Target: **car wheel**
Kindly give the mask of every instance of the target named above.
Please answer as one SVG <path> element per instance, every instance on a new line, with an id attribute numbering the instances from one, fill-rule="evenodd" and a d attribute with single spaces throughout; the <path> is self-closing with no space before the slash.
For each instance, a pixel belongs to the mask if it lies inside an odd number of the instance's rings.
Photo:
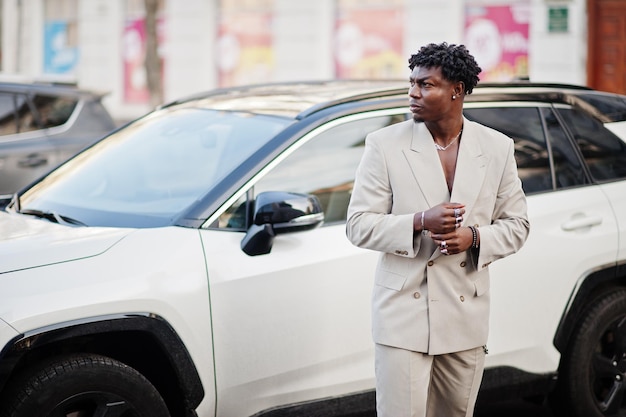
<path id="1" fill-rule="evenodd" d="M 97 355 L 74 355 L 58 359 L 29 373 L 15 383 L 11 393 L 2 404 L 0 414 L 4 417 L 68 417 L 72 416 L 91 417 L 99 416 L 124 417 L 169 417 L 168 409 L 158 392 L 150 382 L 133 368 L 113 359 Z"/>
<path id="2" fill-rule="evenodd" d="M 626 410 L 625 402 L 626 382 L 626 290 L 615 290 L 600 297 L 586 312 L 582 321 L 575 331 L 569 348 L 562 361 L 556 393 L 552 403 L 558 414 L 579 417 L 621 416 Z"/>

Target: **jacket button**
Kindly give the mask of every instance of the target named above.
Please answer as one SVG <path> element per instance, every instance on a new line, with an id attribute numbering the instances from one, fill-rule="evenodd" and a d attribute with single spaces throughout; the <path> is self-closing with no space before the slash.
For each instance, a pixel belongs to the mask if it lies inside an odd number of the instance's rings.
<path id="1" fill-rule="evenodd" d="M 462 268 L 466 266 L 466 262 L 464 261 L 460 263 L 460 267 L 462 267 Z"/>
<path id="2" fill-rule="evenodd" d="M 465 299 L 463 295 L 460 296 L 460 301 L 463 302 L 465 301 Z"/>
<path id="3" fill-rule="evenodd" d="M 427 265 L 429 266 L 433 266 L 434 265 L 434 261 L 430 260 L 432 261 L 429 261 Z"/>
<path id="4" fill-rule="evenodd" d="M 415 299 L 419 299 L 421 296 L 422 295 L 418 292 L 415 292 L 413 295 Z"/>

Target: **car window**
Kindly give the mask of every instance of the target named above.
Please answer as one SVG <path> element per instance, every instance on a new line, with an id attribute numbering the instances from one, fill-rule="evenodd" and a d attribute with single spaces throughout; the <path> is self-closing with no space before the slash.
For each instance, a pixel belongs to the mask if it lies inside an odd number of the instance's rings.
<path id="1" fill-rule="evenodd" d="M 588 184 L 590 182 L 585 172 L 582 162 L 578 156 L 572 142 L 568 139 L 567 135 L 553 110 L 549 108 L 541 108 L 541 112 L 544 120 L 551 150 L 555 181 L 556 188 L 559 189 Z"/>
<path id="2" fill-rule="evenodd" d="M 626 120 L 626 99 L 624 96 L 613 94 L 595 92 L 583 93 L 572 96 L 572 99 L 580 106 L 584 108 L 603 122 L 617 122 Z"/>
<path id="3" fill-rule="evenodd" d="M 405 120 L 406 114 L 374 117 L 344 123 L 333 127 L 319 134 L 300 147 L 281 162 L 255 185 L 254 190 L 255 195 L 265 191 L 284 191 L 317 195 L 323 207 L 326 224 L 345 221 L 347 209 L 353 185 L 355 172 L 363 152 L 366 135 L 375 130 Z M 246 200 L 245 195 L 232 205 L 218 220 L 219 228 L 242 228 L 245 224 Z"/>
<path id="4" fill-rule="evenodd" d="M 49 128 L 62 125 L 67 122 L 78 102 L 76 98 L 36 94 L 33 99 L 33 104 L 38 116 L 39 126 L 32 126 L 33 129 L 40 128 Z"/>
<path id="5" fill-rule="evenodd" d="M 558 110 L 572 134 L 586 162 L 592 177 L 598 181 L 608 181 L 626 178 L 626 143 L 608 129 L 598 120 L 577 109 L 571 108 Z"/>
<path id="6" fill-rule="evenodd" d="M 0 135 L 9 135 L 31 130 L 28 126 L 33 125 L 36 120 L 28 104 L 27 98 L 24 94 L 0 93 Z"/>
<path id="7" fill-rule="evenodd" d="M 0 135 L 7 135 L 26 132 L 59 126 L 65 124 L 72 114 L 78 102 L 76 98 L 47 95 L 35 94 L 29 102 L 25 94 L 0 93 Z"/>
<path id="8" fill-rule="evenodd" d="M 529 194 L 578 185 L 586 183 L 584 172 L 572 146 L 551 109 L 547 108 L 527 107 L 494 107 L 482 108 L 469 108 L 464 110 L 465 115 L 469 119 L 493 128 L 512 138 L 515 143 L 515 155 L 519 174 L 525 193 Z M 549 155 L 552 154 L 553 166 Z M 545 128 L 542 120 L 542 116 L 545 120 Z M 553 177 L 553 167 L 555 172 Z"/>

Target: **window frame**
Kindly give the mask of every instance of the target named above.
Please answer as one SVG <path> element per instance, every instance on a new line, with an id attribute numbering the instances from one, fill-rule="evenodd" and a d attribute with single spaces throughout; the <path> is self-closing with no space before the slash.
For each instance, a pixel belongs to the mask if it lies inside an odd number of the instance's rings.
<path id="1" fill-rule="evenodd" d="M 620 122 L 607 122 L 603 121 L 594 115 L 590 114 L 584 109 L 577 106 L 570 106 L 561 104 L 554 106 L 555 110 L 555 114 L 561 125 L 565 131 L 571 143 L 573 143 L 578 157 L 582 162 L 586 175 L 591 185 L 609 184 L 612 183 L 626 180 L 626 177 L 622 178 L 600 179 L 596 179 L 592 173 L 586 157 L 578 144 L 572 128 L 566 123 L 563 115 L 556 109 L 561 109 L 574 110 L 583 113 L 604 127 L 608 131 L 619 138 L 623 140 L 616 132 L 606 126 L 607 123 L 622 123 Z"/>

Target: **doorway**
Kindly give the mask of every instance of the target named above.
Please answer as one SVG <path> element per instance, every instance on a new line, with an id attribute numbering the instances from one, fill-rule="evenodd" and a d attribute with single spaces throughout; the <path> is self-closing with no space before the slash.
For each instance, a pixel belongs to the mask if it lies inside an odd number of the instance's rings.
<path id="1" fill-rule="evenodd" d="M 626 94 L 626 0 L 588 0 L 588 26 L 589 30 L 587 72 L 587 84 L 591 87 L 599 90 L 617 93 Z"/>

